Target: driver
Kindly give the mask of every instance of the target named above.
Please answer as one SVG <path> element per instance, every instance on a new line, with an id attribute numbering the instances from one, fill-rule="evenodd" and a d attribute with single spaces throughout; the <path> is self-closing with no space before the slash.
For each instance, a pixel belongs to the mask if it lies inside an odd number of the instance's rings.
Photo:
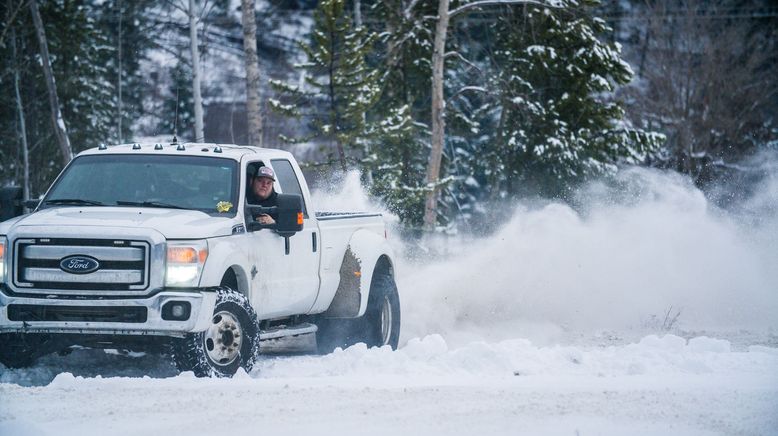
<path id="1" fill-rule="evenodd" d="M 270 207 L 277 206 L 277 200 L 278 194 L 274 191 L 275 174 L 271 167 L 261 166 L 257 170 L 251 181 L 250 189 L 248 193 L 248 203 L 265 207 Z M 275 223 L 275 219 L 271 215 L 265 214 L 261 214 L 253 217 L 255 221 L 267 225 Z"/>

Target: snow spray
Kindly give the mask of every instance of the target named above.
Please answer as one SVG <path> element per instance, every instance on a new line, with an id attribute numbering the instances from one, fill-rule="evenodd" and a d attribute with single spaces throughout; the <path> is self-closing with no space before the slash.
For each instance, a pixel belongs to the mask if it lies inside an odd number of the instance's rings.
<path id="1" fill-rule="evenodd" d="M 485 238 L 461 238 L 447 241 L 450 252 L 458 253 L 441 258 L 399 258 L 398 277 L 403 315 L 402 340 L 438 333 L 453 343 L 526 337 L 536 342 L 556 341 L 565 336 L 603 332 L 633 332 L 637 335 L 666 331 L 750 331 L 773 332 L 778 329 L 778 171 L 774 168 L 748 196 L 725 210 L 713 205 L 687 178 L 673 172 L 638 168 L 623 169 L 614 177 L 593 182 L 577 191 L 574 207 L 555 201 L 518 203 L 511 218 L 497 233 Z M 316 196 L 327 210 L 380 210 L 361 189 L 357 173 L 351 173 L 338 188 Z M 398 246 L 397 254 L 407 251 Z"/>

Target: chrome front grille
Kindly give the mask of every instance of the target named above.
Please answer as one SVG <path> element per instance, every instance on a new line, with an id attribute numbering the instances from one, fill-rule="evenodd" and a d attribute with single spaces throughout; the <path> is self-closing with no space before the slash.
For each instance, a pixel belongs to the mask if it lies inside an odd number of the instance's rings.
<path id="1" fill-rule="evenodd" d="M 14 246 L 14 285 L 21 291 L 27 293 L 49 293 L 54 290 L 58 293 L 96 295 L 106 291 L 129 291 L 133 293 L 147 289 L 149 285 L 149 244 L 144 241 L 131 240 L 71 239 L 36 238 L 36 239 L 16 239 Z M 99 268 L 93 272 L 77 274 L 63 270 L 59 265 L 62 260 L 74 256 L 86 256 L 99 262 Z"/>

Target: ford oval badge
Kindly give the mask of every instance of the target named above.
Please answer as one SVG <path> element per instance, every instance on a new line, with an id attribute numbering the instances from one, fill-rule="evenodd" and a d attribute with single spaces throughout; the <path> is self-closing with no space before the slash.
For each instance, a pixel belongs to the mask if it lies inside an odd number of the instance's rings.
<path id="1" fill-rule="evenodd" d="M 100 265 L 97 259 L 87 256 L 77 255 L 75 256 L 71 256 L 64 258 L 60 261 L 60 269 L 66 272 L 76 274 L 87 274 L 95 271 L 99 269 Z"/>

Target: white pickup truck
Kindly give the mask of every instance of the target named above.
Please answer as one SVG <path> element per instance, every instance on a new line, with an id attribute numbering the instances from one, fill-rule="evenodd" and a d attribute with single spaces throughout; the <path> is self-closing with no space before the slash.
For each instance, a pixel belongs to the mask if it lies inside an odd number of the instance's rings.
<path id="1" fill-rule="evenodd" d="M 74 346 L 171 351 L 178 368 L 202 376 L 232 376 L 240 366 L 249 371 L 257 357 L 261 341 L 313 333 L 320 352 L 364 341 L 369 346 L 398 346 L 401 308 L 394 278 L 394 261 L 380 214 L 313 212 L 306 180 L 292 155 L 285 151 L 248 146 L 184 143 L 130 144 L 97 147 L 80 153 L 61 173 L 32 213 L 0 222 L 0 362 L 8 367 L 24 367 L 43 355 Z M 279 202 L 273 211 L 247 204 L 248 181 L 260 165 L 274 169 Z M 272 213 L 277 222 L 268 227 L 253 220 L 258 213 Z"/>

